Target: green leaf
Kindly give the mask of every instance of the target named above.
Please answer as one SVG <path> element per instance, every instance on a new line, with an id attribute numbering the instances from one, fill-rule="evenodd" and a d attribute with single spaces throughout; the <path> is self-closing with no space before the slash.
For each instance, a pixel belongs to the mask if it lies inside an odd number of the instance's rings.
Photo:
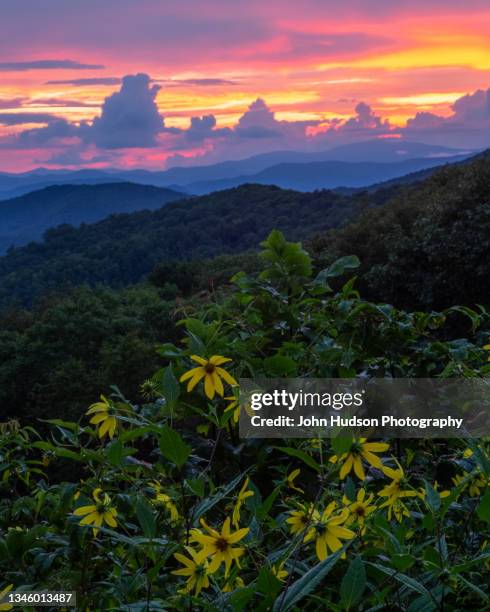
<path id="1" fill-rule="evenodd" d="M 355 269 L 360 266 L 360 261 L 358 257 L 354 255 L 346 256 L 340 258 L 334 262 L 327 268 L 321 271 L 317 276 L 314 283 L 325 283 L 330 278 L 341 276 L 348 270 Z"/>
<path id="2" fill-rule="evenodd" d="M 331 439 L 331 444 L 334 451 L 338 457 L 344 453 L 349 451 L 353 443 L 353 439 L 352 435 L 347 434 L 343 433 L 338 435 Z"/>
<path id="3" fill-rule="evenodd" d="M 441 504 L 441 499 L 439 493 L 433 488 L 429 482 L 425 482 L 425 501 L 432 513 L 436 513 L 439 511 Z"/>
<path id="4" fill-rule="evenodd" d="M 150 538 L 154 538 L 156 534 L 156 521 L 154 512 L 150 505 L 143 499 L 137 499 L 135 506 L 135 511 L 140 525 L 146 537 Z"/>
<path id="5" fill-rule="evenodd" d="M 340 589 L 341 599 L 341 603 L 345 610 L 352 610 L 360 600 L 365 589 L 366 585 L 366 574 L 364 564 L 360 557 L 356 557 L 350 564 L 349 567 L 342 580 Z"/>
<path id="6" fill-rule="evenodd" d="M 111 464 L 115 467 L 119 467 L 121 465 L 123 456 L 123 446 L 122 442 L 118 439 L 113 440 L 106 450 L 108 459 Z"/>
<path id="7" fill-rule="evenodd" d="M 172 365 L 169 365 L 165 370 L 162 379 L 162 390 L 165 397 L 168 403 L 172 403 L 176 402 L 180 394 L 180 386 L 173 372 Z"/>
<path id="8" fill-rule="evenodd" d="M 386 575 L 396 580 L 407 587 L 411 590 L 417 592 L 422 595 L 429 597 L 431 597 L 431 594 L 425 586 L 416 580 L 406 575 L 395 570 L 372 562 L 368 562 L 371 566 L 377 569 Z"/>
<path id="9" fill-rule="evenodd" d="M 392 563 L 394 567 L 398 570 L 403 572 L 411 567 L 415 563 L 416 559 L 411 554 L 405 553 L 406 554 L 401 553 L 397 553 L 392 555 Z"/>
<path id="10" fill-rule="evenodd" d="M 477 513 L 480 518 L 490 524 L 490 491 L 487 491 L 483 497 L 480 503 L 477 508 Z"/>
<path id="11" fill-rule="evenodd" d="M 348 476 L 345 482 L 344 487 L 344 493 L 349 500 L 353 502 L 356 500 L 356 492 L 355 485 L 353 479 L 349 476 Z"/>
<path id="12" fill-rule="evenodd" d="M 292 358 L 285 356 L 280 355 L 277 355 L 264 359 L 264 367 L 269 374 L 273 376 L 291 376 L 295 374 L 297 370 L 296 362 Z"/>
<path id="13" fill-rule="evenodd" d="M 299 459 L 308 466 L 316 471 L 320 474 L 321 468 L 315 459 L 306 453 L 298 449 L 293 448 L 289 447 L 274 447 L 274 448 L 291 456 Z"/>
<path id="14" fill-rule="evenodd" d="M 273 608 L 273 612 L 286 612 L 315 589 L 335 565 L 340 557 L 346 551 L 347 545 L 322 561 L 309 570 L 287 588 L 277 598 Z"/>
<path id="15" fill-rule="evenodd" d="M 191 448 L 183 440 L 179 433 L 166 425 L 162 427 L 159 440 L 159 447 L 161 452 L 164 457 L 175 464 L 179 469 L 186 462 L 191 452 Z"/>
<path id="16" fill-rule="evenodd" d="M 204 479 L 200 478 L 196 478 L 192 479 L 186 479 L 186 483 L 192 492 L 199 497 L 204 497 L 205 489 L 205 483 Z"/>
<path id="17" fill-rule="evenodd" d="M 193 513 L 195 524 L 198 524 L 199 519 L 203 514 L 207 512 L 231 492 L 240 482 L 246 474 L 246 471 L 238 476 L 229 483 L 224 488 L 220 489 L 215 493 L 205 499 L 196 506 Z"/>

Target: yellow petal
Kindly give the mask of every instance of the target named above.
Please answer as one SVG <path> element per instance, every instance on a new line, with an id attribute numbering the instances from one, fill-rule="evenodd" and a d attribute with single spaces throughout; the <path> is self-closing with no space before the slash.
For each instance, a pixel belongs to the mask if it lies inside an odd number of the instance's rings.
<path id="1" fill-rule="evenodd" d="M 352 468 L 354 459 L 352 455 L 350 454 L 349 454 L 346 459 L 341 468 L 339 476 L 342 481 L 350 472 Z"/>
<path id="2" fill-rule="evenodd" d="M 220 378 L 216 372 L 214 372 L 210 375 L 212 376 L 213 384 L 215 388 L 218 395 L 223 396 L 224 394 L 224 388 L 222 382 Z"/>
<path id="3" fill-rule="evenodd" d="M 203 372 L 204 376 L 204 372 L 202 367 L 196 367 L 191 369 L 186 372 L 180 377 L 179 382 L 183 382 L 191 378 L 196 375 L 197 372 Z"/>
<path id="4" fill-rule="evenodd" d="M 202 366 L 206 366 L 208 364 L 208 360 L 197 355 L 191 355 L 190 359 Z"/>
<path id="5" fill-rule="evenodd" d="M 358 456 L 356 456 L 353 462 L 354 471 L 357 476 L 362 480 L 366 478 L 361 458 Z"/>
<path id="6" fill-rule="evenodd" d="M 202 368 L 198 368 L 197 367 L 196 372 L 189 382 L 187 386 L 187 392 L 191 392 L 194 388 L 206 374 L 205 370 Z"/>
<path id="7" fill-rule="evenodd" d="M 209 361 L 214 365 L 217 366 L 224 364 L 224 363 L 232 361 L 230 358 L 222 357 L 224 356 L 215 355 L 211 357 Z"/>
<path id="8" fill-rule="evenodd" d="M 205 379 L 205 383 L 204 387 L 206 396 L 210 399 L 213 399 L 215 394 L 215 387 L 213 382 L 213 378 L 210 374 L 206 374 Z"/>
<path id="9" fill-rule="evenodd" d="M 234 386 L 238 385 L 238 383 L 235 378 L 224 369 L 220 367 L 216 367 L 216 373 L 228 383 L 229 385 Z"/>
<path id="10" fill-rule="evenodd" d="M 97 506 L 93 505 L 85 505 L 87 506 L 82 506 L 75 509 L 73 514 L 76 516 L 81 516 L 95 511 Z"/>

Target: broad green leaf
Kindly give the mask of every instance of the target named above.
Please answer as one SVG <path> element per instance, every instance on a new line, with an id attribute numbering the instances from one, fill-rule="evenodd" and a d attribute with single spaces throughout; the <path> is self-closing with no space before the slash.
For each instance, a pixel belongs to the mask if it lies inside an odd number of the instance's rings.
<path id="1" fill-rule="evenodd" d="M 334 262 L 327 268 L 321 271 L 317 276 L 314 283 L 324 283 L 330 278 L 341 276 L 343 274 L 348 270 L 357 269 L 360 265 L 360 261 L 358 257 L 354 255 L 346 256 L 340 258 Z"/>
<path id="2" fill-rule="evenodd" d="M 331 444 L 334 451 L 338 457 L 344 453 L 349 451 L 353 442 L 353 436 L 345 433 L 342 433 L 331 439 Z"/>
<path id="3" fill-rule="evenodd" d="M 313 469 L 319 473 L 322 469 L 315 459 L 303 451 L 294 448 L 288 447 L 274 447 L 278 450 L 287 454 L 291 456 L 299 459 L 308 466 Z"/>
<path id="4" fill-rule="evenodd" d="M 441 499 L 439 493 L 432 487 L 430 483 L 426 481 L 425 484 L 425 500 L 429 508 L 433 513 L 437 513 L 440 508 L 441 504 Z"/>
<path id="5" fill-rule="evenodd" d="M 190 454 L 191 449 L 183 440 L 179 433 L 166 425 L 161 428 L 159 442 L 159 447 L 161 452 L 164 457 L 175 464 L 179 469 L 186 462 Z"/>
<path id="6" fill-rule="evenodd" d="M 145 500 L 141 498 L 136 501 L 135 507 L 135 511 L 140 525 L 146 537 L 150 538 L 154 538 L 156 534 L 156 523 L 155 514 L 152 508 Z"/>
<path id="7" fill-rule="evenodd" d="M 286 612 L 290 609 L 305 597 L 314 591 L 320 583 L 335 565 L 347 547 L 348 545 L 342 548 L 314 566 L 288 587 L 281 593 L 279 594 L 273 607 L 273 612 Z"/>
<path id="8" fill-rule="evenodd" d="M 286 356 L 278 355 L 277 355 L 264 359 L 264 367 L 269 374 L 273 376 L 291 376 L 295 374 L 297 370 L 297 366 L 295 361 L 291 358 Z"/>
<path id="9" fill-rule="evenodd" d="M 123 456 L 123 444 L 119 439 L 115 439 L 108 445 L 106 449 L 108 461 L 115 467 L 119 467 L 121 465 Z"/>
<path id="10" fill-rule="evenodd" d="M 360 557 L 355 557 L 351 562 L 342 580 L 340 589 L 341 599 L 341 603 L 345 610 L 348 611 L 355 609 L 356 604 L 359 602 L 366 587 L 366 574 L 364 564 Z"/>
<path id="11" fill-rule="evenodd" d="M 490 524 L 490 490 L 485 493 L 482 499 L 477 508 L 477 513 L 480 518 Z"/>
<path id="12" fill-rule="evenodd" d="M 175 376 L 171 364 L 165 370 L 162 379 L 162 390 L 166 400 L 169 403 L 174 403 L 178 398 L 180 394 L 180 386 Z"/>

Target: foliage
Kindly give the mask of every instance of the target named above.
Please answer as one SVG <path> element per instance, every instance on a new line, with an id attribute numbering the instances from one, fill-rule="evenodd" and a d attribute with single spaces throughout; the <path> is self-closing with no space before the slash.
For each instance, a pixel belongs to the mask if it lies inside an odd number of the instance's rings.
<path id="1" fill-rule="evenodd" d="M 362 264 L 359 274 L 359 287 L 367 297 L 378 300 L 383 299 L 404 308 L 445 308 L 464 299 L 466 305 L 489 304 L 488 284 L 490 253 L 490 154 L 486 153 L 469 163 L 448 166 L 436 172 L 422 183 L 402 190 L 383 208 L 367 210 L 356 222 L 340 230 L 321 235 L 311 241 L 310 247 L 323 265 L 351 252 L 354 245 Z"/>
<path id="2" fill-rule="evenodd" d="M 159 210 L 114 215 L 100 222 L 75 228 L 67 225 L 48 230 L 42 243 L 32 243 L 24 247 L 12 249 L 0 261 L 0 305 L 30 305 L 35 298 L 51 290 L 86 284 L 93 286 L 101 283 L 114 287 L 122 287 L 138 282 L 162 262 L 209 258 L 222 254 L 233 254 L 255 248 L 274 226 L 283 231 L 291 238 L 301 238 L 345 223 L 365 201 L 363 196 L 346 197 L 329 191 L 301 193 L 270 186 L 245 185 L 238 188 L 167 204 Z"/>
<path id="3" fill-rule="evenodd" d="M 81 609 L 150 610 L 360 610 L 455 611 L 488 607 L 486 564 L 490 562 L 488 500 L 490 465 L 488 441 L 409 440 L 376 444 L 353 440 L 344 448 L 325 440 L 282 440 L 273 446 L 266 440 L 240 440 L 237 434 L 234 378 L 287 375 L 327 377 L 377 376 L 488 377 L 486 315 L 468 310 L 468 338 L 438 337 L 455 311 L 407 313 L 386 304 L 363 301 L 350 278 L 336 293 L 330 286 L 340 274 L 358 265 L 354 257 L 345 259 L 315 276 L 309 256 L 299 244 L 288 243 L 274 231 L 263 244 L 264 269 L 260 275 L 236 274 L 234 291 L 202 306 L 180 323 L 185 333 L 183 341 L 166 342 L 157 349 L 161 363 L 150 384 L 151 400 L 134 404 L 116 389 L 97 401 L 79 423 L 51 419 L 51 433 L 43 438 L 30 426 L 21 428 L 14 421 L 4 424 L 0 445 L 0 590 L 10 585 L 77 591 Z M 361 447 L 353 474 L 343 467 Z"/>
<path id="4" fill-rule="evenodd" d="M 0 418 L 15 417 L 25 424 L 39 418 L 57 417 L 77 420 L 88 405 L 112 384 L 133 397 L 140 397 L 140 384 L 156 370 L 158 363 L 154 345 L 163 338 L 176 340 L 180 334 L 174 323 L 179 316 L 177 307 L 173 301 L 167 301 L 156 288 L 139 287 L 118 292 L 105 288 L 79 288 L 66 295 L 55 295 L 45 300 L 31 311 L 8 311 L 0 315 Z"/>

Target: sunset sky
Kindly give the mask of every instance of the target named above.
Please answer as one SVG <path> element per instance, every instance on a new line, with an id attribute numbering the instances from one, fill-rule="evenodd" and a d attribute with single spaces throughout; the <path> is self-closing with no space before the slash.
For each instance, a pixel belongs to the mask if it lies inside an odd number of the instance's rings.
<path id="1" fill-rule="evenodd" d="M 396 138 L 463 149 L 490 147 L 490 3 L 486 0 L 403 0 L 302 0 L 296 3 L 280 0 L 206 0 L 70 0 L 3 0 L 0 5 L 0 171 L 19 172 L 42 166 L 52 168 L 107 167 L 144 167 L 156 169 L 175 164 L 211 163 L 274 150 L 320 150 L 371 138 Z"/>

